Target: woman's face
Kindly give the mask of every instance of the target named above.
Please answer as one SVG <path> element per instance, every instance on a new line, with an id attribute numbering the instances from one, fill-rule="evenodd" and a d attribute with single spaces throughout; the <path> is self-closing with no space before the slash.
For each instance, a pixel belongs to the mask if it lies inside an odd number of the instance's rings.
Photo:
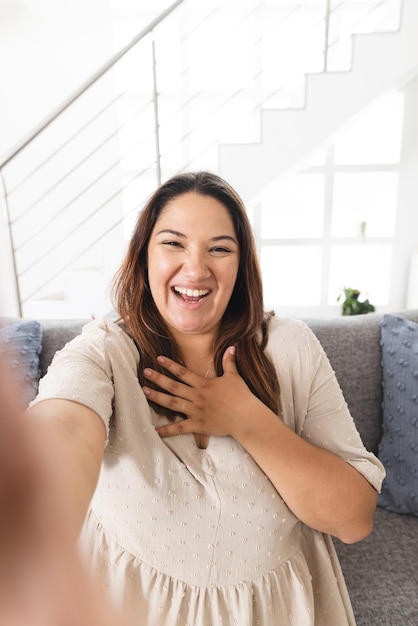
<path id="1" fill-rule="evenodd" d="M 191 192 L 177 197 L 167 204 L 160 215 L 151 234 L 148 246 L 148 274 L 151 293 L 158 310 L 176 340 L 181 341 L 181 334 L 216 334 L 218 328 L 233 291 L 237 276 L 239 264 L 239 247 L 232 220 L 225 206 L 212 197 Z"/>

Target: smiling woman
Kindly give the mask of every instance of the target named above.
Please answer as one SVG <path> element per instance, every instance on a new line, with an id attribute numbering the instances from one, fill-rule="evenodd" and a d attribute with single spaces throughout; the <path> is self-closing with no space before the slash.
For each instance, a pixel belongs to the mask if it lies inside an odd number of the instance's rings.
<path id="1" fill-rule="evenodd" d="M 210 360 L 213 364 L 213 374 L 221 375 L 223 354 L 229 345 L 240 346 L 239 368 L 248 385 L 272 410 L 277 411 L 279 390 L 276 373 L 264 351 L 266 324 L 269 317 L 263 310 L 262 284 L 252 231 L 242 200 L 231 186 L 219 177 L 206 172 L 175 176 L 156 190 L 140 214 L 124 261 L 115 281 L 114 292 L 116 307 L 125 323 L 129 320 L 129 331 L 138 346 L 141 358 L 138 372 L 141 385 L 145 384 L 144 369 L 148 367 L 167 373 L 156 361 L 157 355 L 164 355 L 184 365 L 188 364 L 195 373 L 204 373 Z M 195 303 L 174 294 L 185 289 L 208 291 L 207 295 Z M 172 419 L 179 416 L 168 407 L 157 407 L 151 399 L 151 405 L 161 413 Z M 259 341 L 260 329 L 264 329 Z"/>
<path id="2" fill-rule="evenodd" d="M 159 312 L 176 343 L 181 348 L 183 362 L 192 366 L 197 354 L 202 355 L 204 361 L 213 358 L 213 348 L 223 315 L 231 298 L 237 277 L 239 264 L 239 248 L 233 222 L 225 206 L 214 198 L 193 192 L 189 192 L 171 200 L 160 214 L 151 234 L 148 250 L 148 276 L 151 295 Z M 182 224 L 182 233 L 173 229 L 176 224 Z"/>
<path id="3" fill-rule="evenodd" d="M 371 532 L 374 508 L 384 472 L 380 463 L 362 444 L 328 360 L 315 335 L 300 321 L 276 318 L 263 310 L 262 286 L 253 237 L 243 203 L 227 182 L 208 172 L 177 175 L 158 188 L 140 213 L 127 254 L 115 281 L 114 294 L 120 321 L 94 320 L 55 357 L 30 411 L 39 422 L 42 434 L 65 459 L 60 469 L 61 491 L 69 497 L 72 523 L 77 533 L 84 518 L 81 538 L 93 572 L 105 583 L 114 602 L 128 612 L 135 624 L 142 618 L 151 626 L 238 624 L 242 626 L 345 626 L 355 624 L 349 600 L 330 534 L 350 544 Z"/>

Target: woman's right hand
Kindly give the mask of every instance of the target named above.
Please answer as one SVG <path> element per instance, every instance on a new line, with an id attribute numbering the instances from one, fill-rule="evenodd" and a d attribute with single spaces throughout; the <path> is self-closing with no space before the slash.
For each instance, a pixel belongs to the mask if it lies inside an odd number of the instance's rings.
<path id="1" fill-rule="evenodd" d="M 60 494 L 56 486 L 56 475 L 60 460 L 58 452 L 44 444 L 36 424 L 28 415 L 19 413 L 10 378 L 5 375 L 4 366 L 0 363 L 0 481 L 0 623 L 9 626 L 55 626 L 67 624 L 74 626 L 121 626 L 121 620 L 111 611 L 108 603 L 101 590 L 92 583 L 79 558 L 74 537 L 64 519 L 65 510 L 62 505 L 66 494 Z"/>
<path id="2" fill-rule="evenodd" d="M 251 391 L 239 373 L 235 361 L 235 348 L 231 345 L 225 352 L 223 358 L 223 376 L 208 378 L 196 374 L 184 366 L 166 357 L 158 357 L 159 363 L 173 375 L 177 380 L 148 368 L 144 372 L 145 377 L 153 381 L 160 390 L 145 386 L 143 389 L 146 396 L 155 403 L 179 413 L 187 415 L 188 419 L 162 426 L 158 428 L 158 433 L 163 437 L 189 433 L 211 436 L 225 436 L 230 435 L 238 439 L 237 432 L 245 427 L 246 420 L 252 421 L 254 409 L 264 405 Z"/>

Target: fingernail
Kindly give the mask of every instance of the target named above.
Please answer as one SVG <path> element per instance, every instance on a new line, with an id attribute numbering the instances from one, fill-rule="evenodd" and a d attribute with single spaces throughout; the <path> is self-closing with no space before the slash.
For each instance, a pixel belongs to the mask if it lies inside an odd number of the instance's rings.
<path id="1" fill-rule="evenodd" d="M 151 377 L 153 372 L 152 371 L 150 368 L 145 368 L 144 371 L 144 375 L 148 377 Z"/>
<path id="2" fill-rule="evenodd" d="M 148 387 L 144 387 L 142 388 L 145 395 L 149 395 L 151 391 Z"/>
<path id="3" fill-rule="evenodd" d="M 229 349 L 230 354 L 233 356 L 234 356 L 236 352 L 236 348 L 235 346 L 231 346 Z"/>
<path id="4" fill-rule="evenodd" d="M 162 356 L 158 356 L 157 359 L 157 361 L 161 364 L 165 363 L 165 358 Z"/>

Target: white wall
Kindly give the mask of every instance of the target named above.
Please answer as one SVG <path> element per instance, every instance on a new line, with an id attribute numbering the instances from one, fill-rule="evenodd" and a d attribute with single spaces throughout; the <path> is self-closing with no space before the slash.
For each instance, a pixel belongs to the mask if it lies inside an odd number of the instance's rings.
<path id="1" fill-rule="evenodd" d="M 112 33 L 109 22 L 109 8 L 107 0 L 57 0 L 0 0 L 0 82 L 2 94 L 0 101 L 0 155 L 4 154 L 60 103 L 112 53 L 113 46 Z"/>
<path id="2" fill-rule="evenodd" d="M 164 9 L 170 4 L 169 0 L 22 0 L 0 0 L 0 157 L 7 152 L 38 123 L 57 107 L 104 63 L 119 48 L 126 43 Z"/>
<path id="3" fill-rule="evenodd" d="M 408 305 L 418 307 L 418 301 L 413 302 L 408 296 L 408 286 L 411 260 L 414 251 L 418 250 L 418 118 L 417 114 L 418 108 L 418 77 L 414 77 L 404 88 L 405 96 L 405 112 L 401 160 L 397 226 L 395 237 L 394 248 L 393 269 L 391 279 L 392 309 L 401 310 Z"/>

